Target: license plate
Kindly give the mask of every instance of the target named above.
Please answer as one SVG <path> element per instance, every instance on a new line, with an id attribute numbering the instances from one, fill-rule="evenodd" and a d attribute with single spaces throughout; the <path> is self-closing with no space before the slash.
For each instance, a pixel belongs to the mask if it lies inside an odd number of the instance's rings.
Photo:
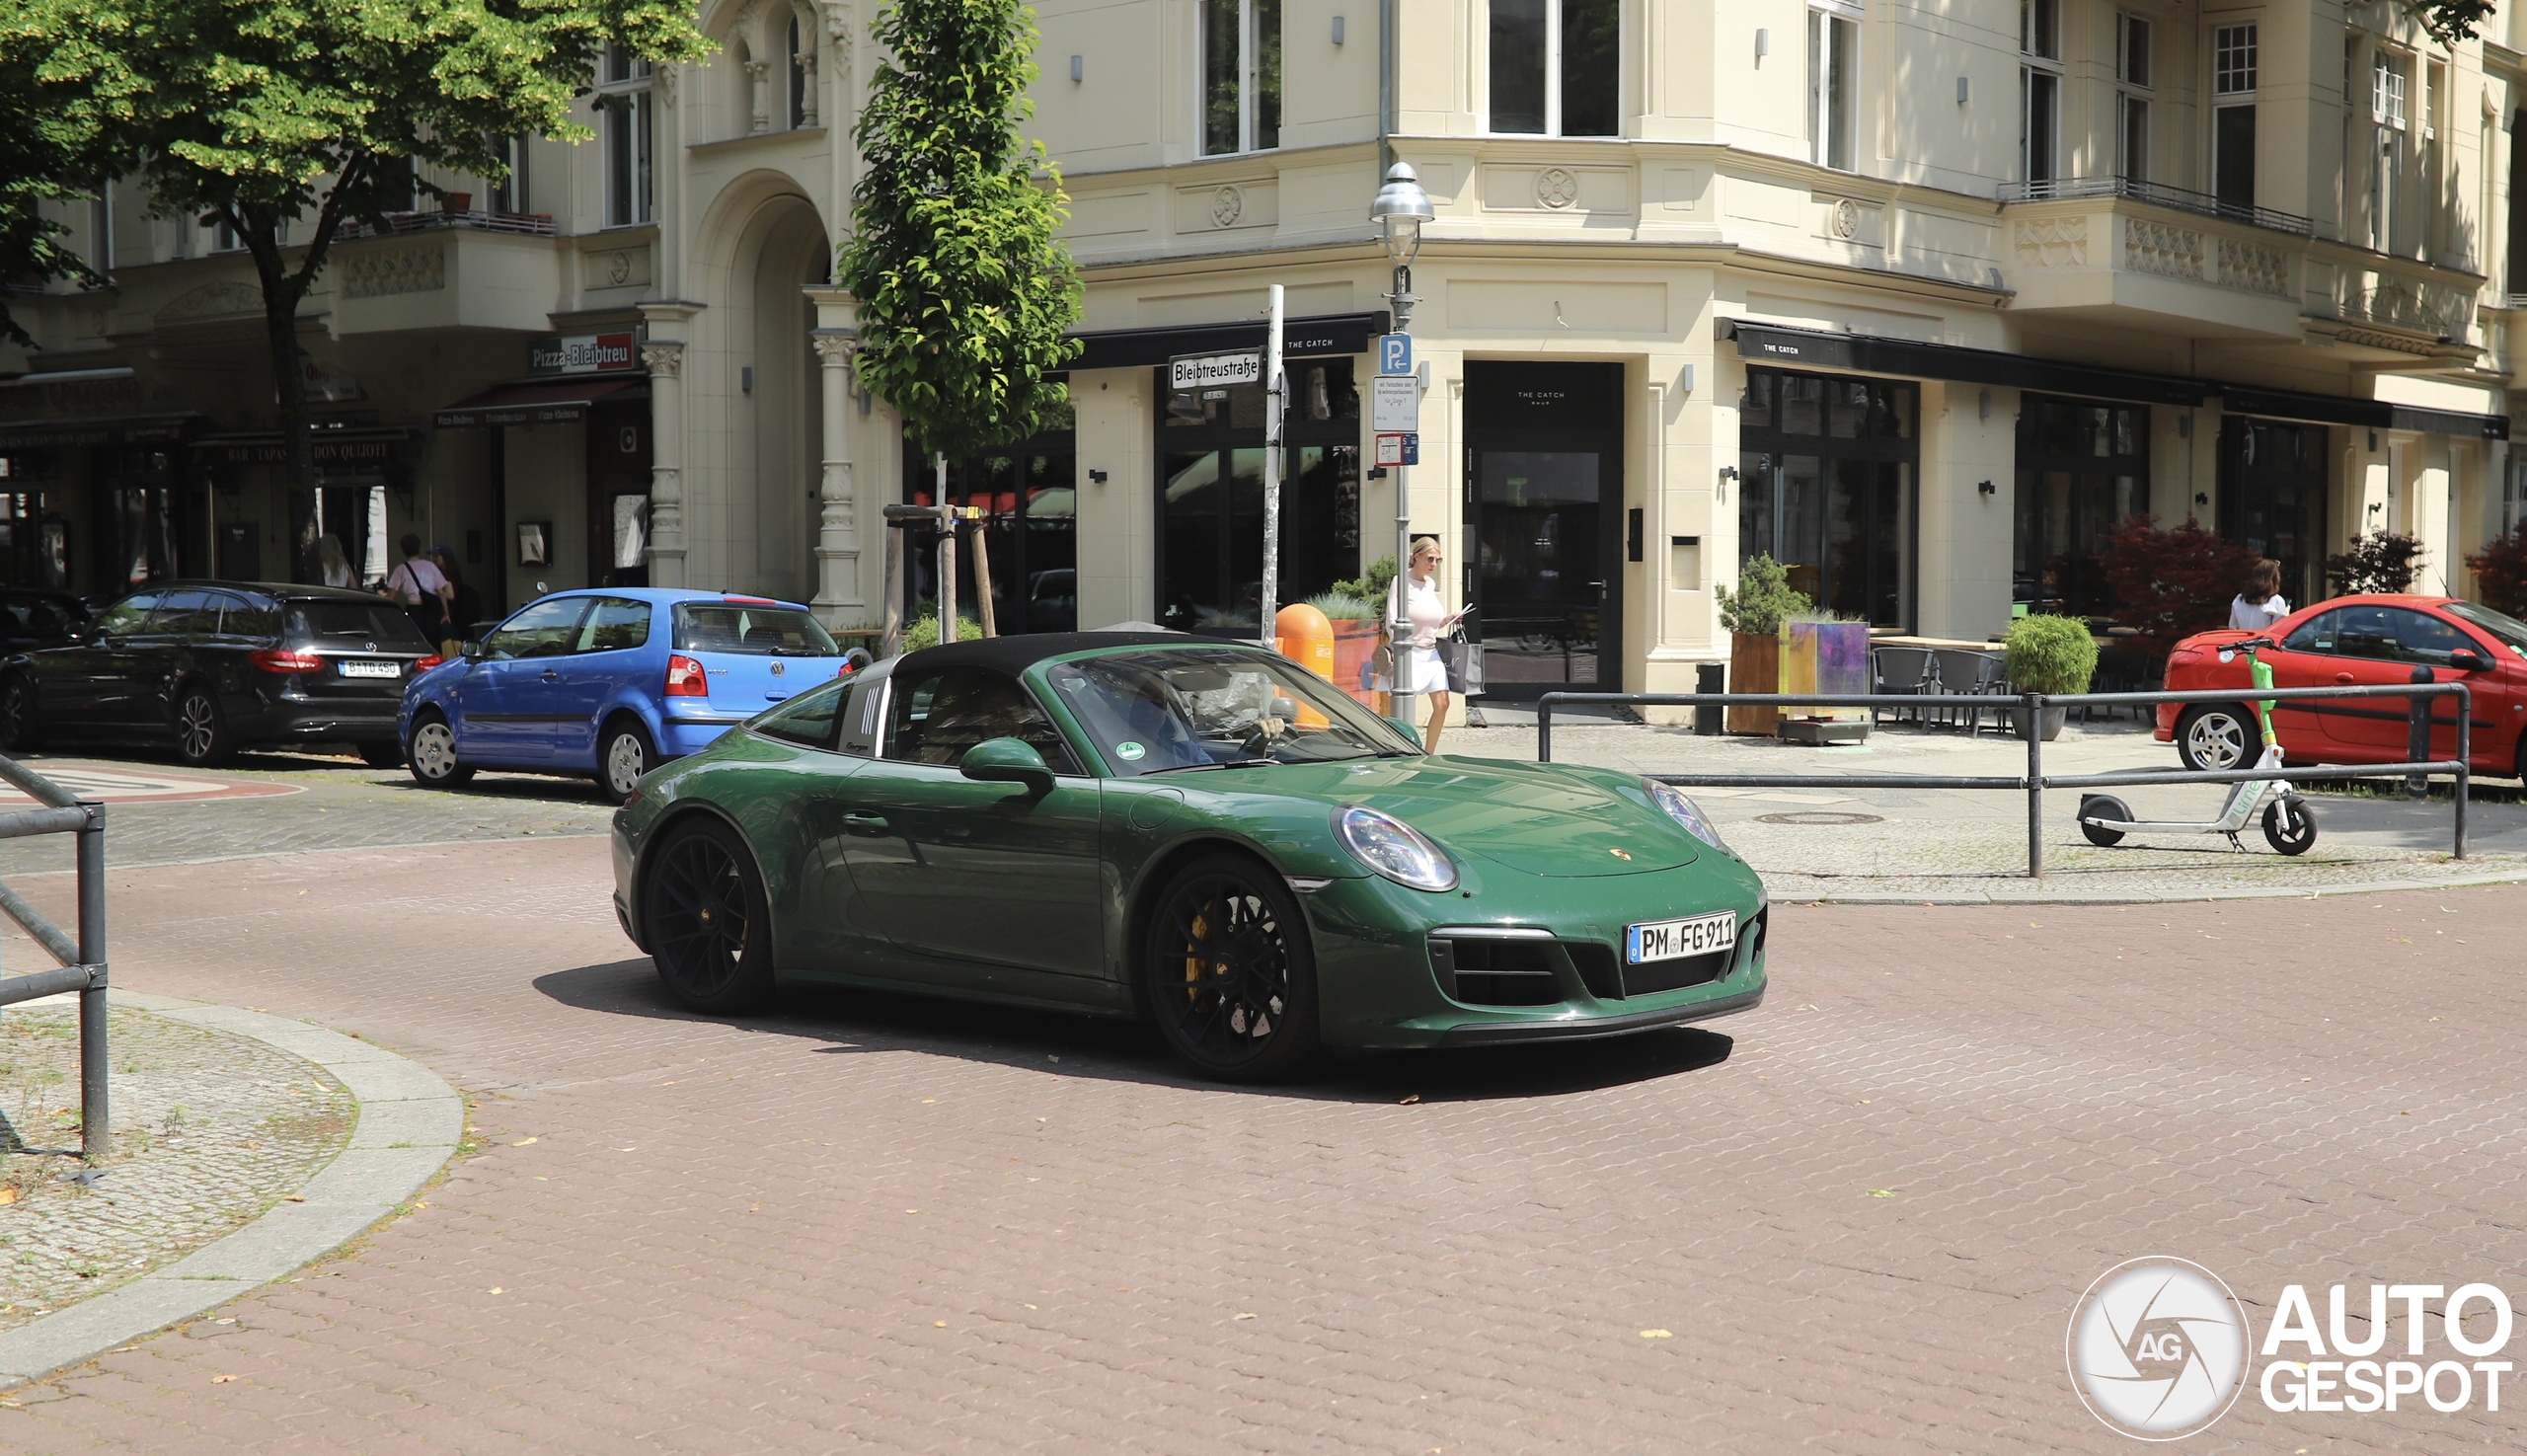
<path id="1" fill-rule="evenodd" d="M 1626 953 L 1627 963 L 1638 964 L 1726 951 L 1735 944 L 1737 926 L 1735 912 L 1720 912 L 1694 917 L 1627 926 Z"/>
<path id="2" fill-rule="evenodd" d="M 388 661 L 342 660 L 337 663 L 340 674 L 345 677 L 391 679 L 401 677 L 402 669 L 400 662 Z"/>

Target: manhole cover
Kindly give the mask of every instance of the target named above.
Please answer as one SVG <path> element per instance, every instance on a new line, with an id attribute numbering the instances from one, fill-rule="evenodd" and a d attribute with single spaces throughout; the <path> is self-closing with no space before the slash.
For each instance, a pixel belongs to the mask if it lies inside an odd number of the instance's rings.
<path id="1" fill-rule="evenodd" d="M 1756 822 L 1787 825 L 1852 825 L 1882 822 L 1881 816 L 1864 813 L 1820 810 L 1769 813 L 1756 816 Z"/>

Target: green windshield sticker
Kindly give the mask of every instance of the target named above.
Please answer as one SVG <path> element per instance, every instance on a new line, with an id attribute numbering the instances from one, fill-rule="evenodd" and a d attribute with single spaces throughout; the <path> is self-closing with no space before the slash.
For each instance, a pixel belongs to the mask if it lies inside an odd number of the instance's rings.
<path id="1" fill-rule="evenodd" d="M 1127 761 L 1136 761 L 1142 758 L 1146 752 L 1144 745 L 1136 741 L 1123 741 L 1116 744 L 1116 752 L 1119 757 Z"/>

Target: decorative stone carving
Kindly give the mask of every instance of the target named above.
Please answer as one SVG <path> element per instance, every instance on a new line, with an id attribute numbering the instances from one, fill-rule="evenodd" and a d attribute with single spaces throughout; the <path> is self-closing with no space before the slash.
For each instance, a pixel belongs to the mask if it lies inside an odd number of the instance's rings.
<path id="1" fill-rule="evenodd" d="M 680 341 L 662 341 L 642 345 L 641 355 L 644 367 L 653 375 L 671 378 L 680 377 L 682 355 L 685 345 Z"/>
<path id="2" fill-rule="evenodd" d="M 257 288 L 238 282 L 215 282 L 198 287 L 179 296 L 157 312 L 155 318 L 159 323 L 244 314 L 260 314 L 263 310 L 263 296 Z"/>
<path id="3" fill-rule="evenodd" d="M 1535 187 L 1536 199 L 1542 206 L 1557 210 L 1570 207 L 1577 201 L 1579 194 L 1579 183 L 1574 173 L 1564 167 L 1552 166 L 1541 170 L 1536 176 Z"/>
<path id="4" fill-rule="evenodd" d="M 1856 203 L 1847 197 L 1836 201 L 1830 211 L 1829 226 L 1834 237 L 1847 241 L 1856 239 L 1860 232 L 1860 210 Z"/>
<path id="5" fill-rule="evenodd" d="M 2218 241 L 2219 281 L 2226 286 L 2281 298 L 2292 296 L 2288 259 L 2276 249 L 2251 242 L 2223 237 Z"/>
<path id="6" fill-rule="evenodd" d="M 445 286 L 444 245 L 441 241 L 402 246 L 345 251 L 341 262 L 341 291 L 344 298 L 353 299 L 436 291 Z"/>
<path id="7" fill-rule="evenodd" d="M 2204 243 L 2200 232 L 2140 218 L 2125 219 L 2125 266 L 2134 270 L 2196 280 L 2204 279 Z"/>
<path id="8" fill-rule="evenodd" d="M 1236 225 L 1243 213 L 1245 200 L 1242 191 L 1235 186 L 1222 186 L 1217 190 L 1212 201 L 1210 216 L 1215 227 L 1228 228 Z"/>
<path id="9" fill-rule="evenodd" d="M 2087 266 L 2088 217 L 2081 215 L 2065 217 L 2021 220 L 2016 224 L 2015 247 L 2021 267 L 2040 268 Z"/>
<path id="10" fill-rule="evenodd" d="M 853 35 L 850 0 L 821 0 L 827 36 L 834 46 L 837 59 L 846 66 L 851 59 Z"/>
<path id="11" fill-rule="evenodd" d="M 856 338 L 839 334 L 829 334 L 819 331 L 811 336 L 811 345 L 825 367 L 851 367 L 858 345 Z"/>
<path id="12" fill-rule="evenodd" d="M 678 67 L 672 63 L 659 63 L 652 68 L 656 91 L 663 106 L 672 109 L 677 103 L 678 78 Z"/>

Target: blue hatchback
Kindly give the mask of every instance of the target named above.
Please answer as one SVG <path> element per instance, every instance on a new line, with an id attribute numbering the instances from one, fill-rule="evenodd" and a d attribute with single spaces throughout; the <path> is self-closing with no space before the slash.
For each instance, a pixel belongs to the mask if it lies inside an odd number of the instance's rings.
<path id="1" fill-rule="evenodd" d="M 592 776 L 613 803 L 628 799 L 643 774 L 664 761 L 700 750 L 731 727 L 794 694 L 850 671 L 855 657 L 847 656 L 805 606 L 757 597 L 663 588 L 607 588 L 550 594 L 518 610 L 467 653 L 416 677 L 403 696 L 397 725 L 411 772 L 425 787 L 455 787 L 483 768 Z"/>

